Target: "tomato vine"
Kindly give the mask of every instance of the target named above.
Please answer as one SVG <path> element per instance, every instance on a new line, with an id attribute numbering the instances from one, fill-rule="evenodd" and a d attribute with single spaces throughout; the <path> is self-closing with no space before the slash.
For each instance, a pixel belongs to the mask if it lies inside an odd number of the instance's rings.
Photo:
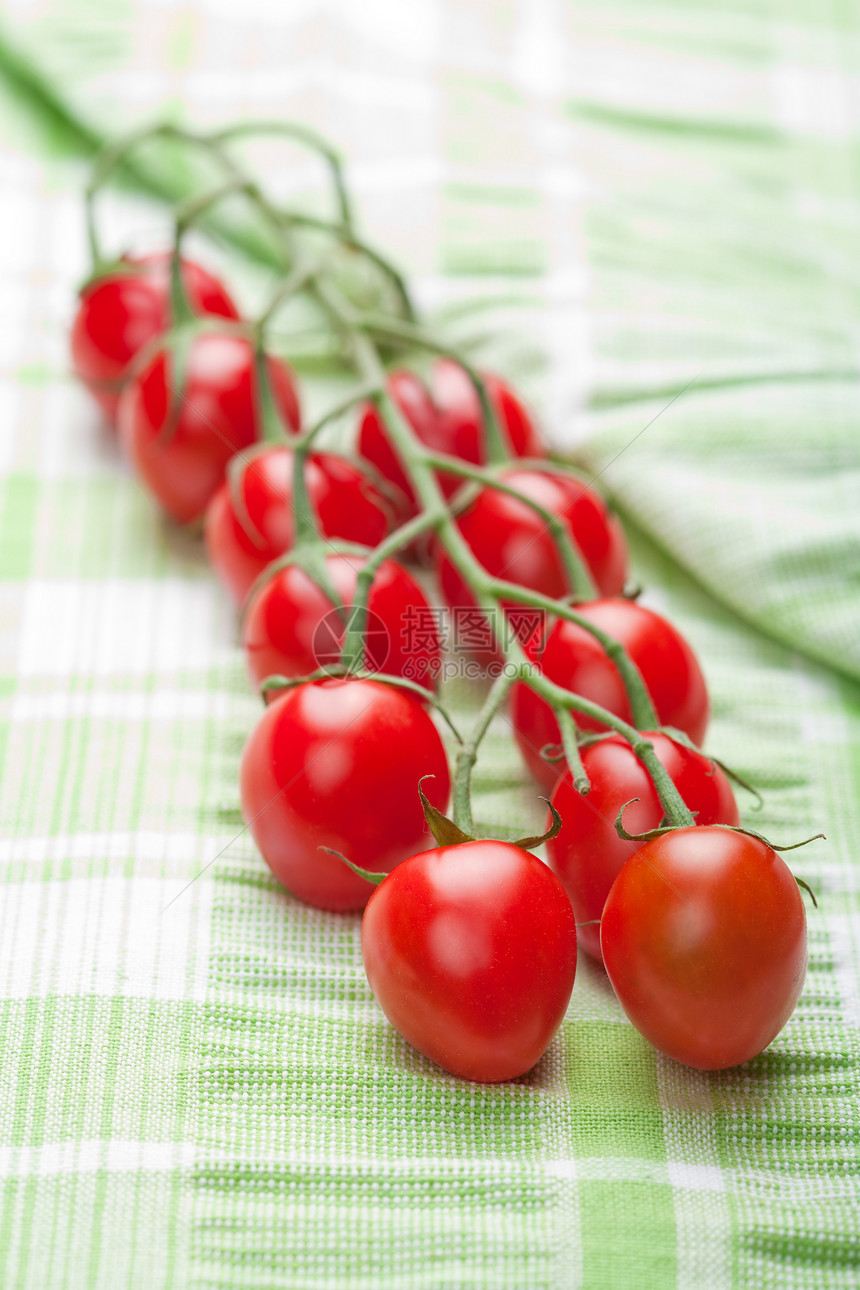
<path id="1" fill-rule="evenodd" d="M 785 1023 L 802 985 L 806 946 L 802 900 L 783 862 L 764 840 L 743 833 L 727 776 L 699 750 L 709 703 L 699 664 L 677 628 L 623 594 L 628 556 L 622 527 L 588 481 L 546 455 L 529 415 L 511 388 L 423 326 L 402 273 L 356 231 L 344 169 L 335 149 L 305 125 L 262 121 L 206 133 L 164 125 L 122 139 L 97 161 L 85 195 L 93 274 L 83 288 L 73 333 L 73 359 L 150 491 L 179 522 L 204 522 L 213 568 L 241 606 L 250 672 L 268 704 L 242 755 L 241 792 L 244 814 L 269 868 L 300 898 L 329 910 L 367 907 L 362 945 L 369 979 L 389 1017 L 422 1052 L 468 1079 L 505 1079 L 530 1069 L 559 1026 L 574 981 L 577 915 L 588 953 L 604 960 L 620 1000 L 638 1028 L 669 1055 L 706 1067 L 752 1057 Z M 157 139 L 202 152 L 218 173 L 214 183 L 175 210 L 172 250 L 150 259 L 104 255 L 95 211 L 100 191 L 143 145 Z M 467 609 L 486 638 L 472 649 L 496 671 L 471 731 L 457 740 L 453 777 L 431 715 L 440 645 L 391 649 L 392 636 L 431 606 L 401 563 L 429 548 L 452 610 Z M 474 838 L 471 775 L 493 717 L 510 701 L 528 766 L 552 794 L 549 868 L 526 853 L 544 837 L 509 842 Z M 222 204 L 240 196 L 280 266 L 279 282 L 256 319 L 242 319 L 226 286 L 183 253 L 190 230 L 217 225 Z M 298 377 L 271 349 L 273 319 L 297 295 L 311 302 L 336 337 L 354 377 L 351 389 L 311 425 L 303 427 Z M 237 161 L 232 145 L 253 133 L 283 136 L 316 154 L 331 180 L 334 214 L 328 218 L 278 204 Z M 316 441 L 329 423 L 362 409 L 359 460 L 320 450 Z M 391 357 L 406 349 L 436 360 L 429 389 L 416 372 L 390 372 Z M 756 1020 L 730 1036 L 733 988 Z M 361 293 L 338 272 L 344 254 L 370 276 Z M 641 797 L 634 835 L 621 827 L 621 810 Z M 771 933 L 756 938 L 755 900 Z M 383 876 L 372 896 L 362 871 Z M 320 623 L 330 655 L 320 664 Z M 642 980 L 659 996 L 643 1003 Z"/>

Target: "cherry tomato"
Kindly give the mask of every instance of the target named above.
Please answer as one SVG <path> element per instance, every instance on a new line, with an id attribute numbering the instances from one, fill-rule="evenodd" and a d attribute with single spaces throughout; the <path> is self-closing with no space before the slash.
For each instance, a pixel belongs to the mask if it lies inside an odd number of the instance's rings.
<path id="1" fill-rule="evenodd" d="M 216 333 L 203 333 L 195 339 L 191 347 L 182 392 L 174 396 L 172 371 L 167 353 L 163 349 L 125 389 L 120 403 L 119 424 L 121 443 L 142 480 L 168 514 L 181 523 L 199 519 L 224 478 L 229 458 L 257 441 L 261 429 L 257 407 L 255 361 L 251 345 L 242 338 Z M 299 423 L 299 411 L 292 372 L 284 363 L 270 357 L 267 368 L 276 401 L 285 422 L 297 430 Z M 170 407 L 173 396 L 178 399 L 175 414 Z"/>
<path id="2" fill-rule="evenodd" d="M 441 738 L 422 701 L 407 692 L 371 679 L 325 679 L 285 691 L 266 709 L 246 744 L 240 766 L 240 792 L 243 813 L 262 856 L 278 880 L 302 901 L 320 908 L 340 911 L 362 909 L 373 889 L 321 846 L 336 849 L 357 865 L 375 871 L 388 871 L 407 857 L 431 844 L 418 793 L 419 780 L 429 774 L 423 789 L 433 805 L 444 811 L 450 791 L 449 771 Z"/>
<path id="3" fill-rule="evenodd" d="M 622 644 L 638 667 L 654 703 L 660 724 L 681 729 L 697 745 L 703 741 L 709 714 L 709 701 L 704 678 L 692 649 L 677 629 L 661 616 L 634 601 L 612 597 L 577 606 L 577 611 Z M 551 680 L 598 704 L 625 721 L 631 721 L 630 707 L 620 674 L 600 643 L 583 628 L 567 620 L 556 620 L 536 656 L 542 672 Z M 529 770 L 543 787 L 551 791 L 564 764 L 551 765 L 539 754 L 544 745 L 559 745 L 560 731 L 551 707 L 521 683 L 512 692 L 511 712 L 518 743 Z M 595 730 L 600 727 L 589 718 L 577 718 L 582 729 Z"/>
<path id="4" fill-rule="evenodd" d="M 206 514 L 205 535 L 209 558 L 220 580 L 238 604 L 242 605 L 252 585 L 268 565 L 291 548 L 294 540 L 294 520 L 292 504 L 293 451 L 285 445 L 273 445 L 252 456 L 242 471 L 240 487 L 241 507 L 239 512 L 227 481 L 214 496 Z M 323 536 L 375 547 L 389 533 L 393 519 L 390 504 L 361 468 L 338 454 L 317 452 L 308 455 L 305 478 L 308 495 Z"/>
<path id="5" fill-rule="evenodd" d="M 79 307 L 72 326 L 71 343 L 73 365 L 76 373 L 102 408 L 109 423 L 115 426 L 120 393 L 130 364 L 145 344 L 168 329 L 170 322 L 169 286 L 171 257 L 168 252 L 141 257 L 126 257 L 129 272 L 118 271 L 88 283 L 81 292 Z M 182 259 L 183 286 L 195 312 L 238 320 L 239 313 L 227 290 L 217 278 L 196 262 Z"/>
<path id="6" fill-rule="evenodd" d="M 566 597 L 572 590 L 556 545 L 542 518 L 525 503 L 488 485 L 459 517 L 457 525 L 478 560 L 490 574 L 554 598 Z M 572 540 L 579 549 L 602 596 L 620 594 L 628 574 L 628 550 L 622 526 L 598 494 L 571 475 L 512 467 L 502 472 L 501 479 L 563 520 Z M 439 543 L 436 547 L 436 570 L 445 602 L 456 612 L 475 610 L 476 600 Z M 535 620 L 535 611 L 511 605 L 506 610 L 509 623 L 520 639 L 528 634 L 527 624 Z M 486 662 L 497 655 L 495 649 L 479 646 L 471 651 Z"/>
<path id="7" fill-rule="evenodd" d="M 679 829 L 644 844 L 623 866 L 608 895 L 601 922 L 601 944 L 605 968 L 625 1013 L 640 1033 L 666 1056 L 706 1071 L 734 1066 L 755 1057 L 776 1037 L 790 1016 L 802 990 L 807 962 L 807 937 L 803 900 L 789 868 L 767 844 L 747 835 L 711 826 Z"/>
<path id="8" fill-rule="evenodd" d="M 420 441 L 432 450 L 478 465 L 486 463 L 486 444 L 479 400 L 471 381 L 463 368 L 452 360 L 441 358 L 433 367 L 430 392 L 418 376 L 408 371 L 395 372 L 389 380 L 389 390 Z M 378 412 L 370 404 L 364 411 L 359 433 L 359 451 L 397 490 L 401 500 L 399 518 L 404 520 L 417 512 L 413 490 Z M 546 453 L 529 415 L 513 391 L 497 376 L 486 374 L 484 378 L 489 395 L 512 453 L 518 457 L 544 457 Z M 448 498 L 462 485 L 462 478 L 440 473 L 440 483 Z"/>
<path id="9" fill-rule="evenodd" d="M 580 947 L 600 961 L 600 928 L 591 921 L 600 919 L 606 898 L 621 867 L 642 844 L 620 838 L 614 825 L 620 809 L 629 802 L 622 821 L 629 833 L 642 833 L 661 826 L 664 811 L 650 776 L 625 740 L 615 734 L 583 749 L 582 763 L 592 785 L 587 796 L 575 791 L 569 773 L 558 780 L 551 800 L 563 822 L 560 832 L 546 844 L 549 864 L 567 890 L 577 922 Z M 718 824 L 736 825 L 740 823 L 736 802 L 727 776 L 714 762 L 659 732 L 645 732 L 688 808 L 696 815 L 696 826 Z"/>
<path id="10" fill-rule="evenodd" d="M 524 1074 L 540 1059 L 562 1021 L 573 986 L 576 963 L 576 931 L 571 907 L 558 881 L 536 857 L 514 845 L 491 839 L 432 849 L 409 859 L 374 890 L 362 922 L 362 953 L 369 985 L 389 1021 L 416 1049 L 456 1076 L 482 1082 L 499 1082 Z"/>
<path id="11" fill-rule="evenodd" d="M 289 565 L 271 576 L 252 597 L 244 619 L 243 638 L 249 673 L 255 686 L 273 674 L 297 678 L 338 661 L 355 592 L 358 573 L 366 561 L 361 557 L 332 554 L 326 557 L 327 572 L 343 604 L 343 622 L 320 587 L 299 566 Z M 435 616 L 417 582 L 396 561 L 388 560 L 381 565 L 372 581 L 367 603 L 366 668 L 406 677 L 431 689 L 439 672 L 442 654 Z"/>

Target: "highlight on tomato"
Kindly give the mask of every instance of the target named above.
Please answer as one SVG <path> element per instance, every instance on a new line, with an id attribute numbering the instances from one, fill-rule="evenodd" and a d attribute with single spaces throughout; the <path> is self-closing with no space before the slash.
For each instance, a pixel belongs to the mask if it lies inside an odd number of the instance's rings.
<path id="1" fill-rule="evenodd" d="M 612 734 L 581 750 L 583 768 L 591 784 L 588 794 L 580 794 L 574 787 L 568 771 L 558 780 L 551 801 L 563 821 L 559 833 L 547 842 L 548 863 L 568 893 L 577 922 L 580 946 L 596 960 L 601 961 L 599 921 L 611 886 L 624 864 L 644 843 L 621 838 L 615 826 L 619 812 L 628 803 L 624 812 L 624 829 L 631 834 L 644 833 L 662 825 L 663 809 L 651 777 L 627 741 Z M 738 807 L 728 777 L 717 763 L 662 732 L 643 732 L 700 827 L 713 824 L 739 825 Z"/>
<path id="2" fill-rule="evenodd" d="M 709 715 L 709 699 L 704 676 L 692 648 L 677 628 L 656 612 L 630 599 L 607 598 L 575 606 L 577 612 L 623 646 L 638 668 L 653 701 L 660 724 L 681 730 L 697 745 L 703 742 Z M 584 628 L 570 621 L 558 619 L 549 627 L 544 643 L 534 651 L 534 658 L 546 678 L 596 703 L 627 722 L 632 721 L 630 703 L 620 673 L 600 642 Z M 512 692 L 511 713 L 518 744 L 529 771 L 544 788 L 551 792 L 565 764 L 548 762 L 541 752 L 548 746 L 557 747 L 561 734 L 552 708 L 523 683 L 518 683 Z M 602 727 L 588 717 L 576 718 L 583 731 L 595 731 Z"/>
<path id="3" fill-rule="evenodd" d="M 124 256 L 118 269 L 90 281 L 82 288 L 71 334 L 71 350 L 74 370 L 101 408 L 109 424 L 115 427 L 121 391 L 133 360 L 150 341 L 167 331 L 171 323 L 170 294 L 171 253 L 165 252 L 143 256 Z M 194 312 L 238 321 L 240 313 L 226 288 L 216 276 L 194 261 L 183 258 L 181 262 L 182 281 L 186 296 Z"/>
<path id="4" fill-rule="evenodd" d="M 444 811 L 450 792 L 449 770 L 442 740 L 426 707 L 414 694 L 388 683 L 366 678 L 331 678 L 297 685 L 279 694 L 260 717 L 245 746 L 240 765 L 240 794 L 243 814 L 261 854 L 277 879 L 297 898 L 321 909 L 345 911 L 363 909 L 373 889 L 324 847 L 341 852 L 362 868 L 385 872 L 432 843 L 418 793 L 419 780 L 426 776 L 425 793 L 434 806 Z"/>
<path id="5" fill-rule="evenodd" d="M 119 409 L 120 442 L 144 484 L 168 514 L 183 524 L 201 518 L 214 494 L 223 482 L 229 459 L 253 445 L 262 435 L 254 351 L 247 339 L 215 331 L 201 333 L 192 340 L 180 388 L 173 358 L 169 351 L 162 348 L 123 391 Z M 278 358 L 267 358 L 267 371 L 276 405 L 285 423 L 298 430 L 300 416 L 295 380 L 290 368 Z"/>
<path id="6" fill-rule="evenodd" d="M 251 596 L 244 616 L 242 638 L 249 674 L 256 688 L 268 677 L 276 674 L 295 679 L 338 663 L 351 616 L 358 574 L 365 563 L 365 557 L 332 553 L 324 558 L 327 575 L 340 600 L 339 611 L 312 577 L 299 565 L 289 563 L 273 572 Z M 437 618 L 416 580 L 395 560 L 385 560 L 376 571 L 367 597 L 364 666 L 367 671 L 384 671 L 433 689 L 441 668 L 442 649 Z"/>
<path id="7" fill-rule="evenodd" d="M 476 840 L 430 850 L 411 857 L 381 882 L 371 896 L 362 923 L 362 954 L 369 985 L 389 1021 L 412 1046 L 447 1071 L 462 1078 L 482 1082 L 499 1082 L 525 1074 L 539 1061 L 562 1022 L 573 987 L 576 965 L 576 929 L 569 901 L 556 877 L 533 854 L 509 842 Z"/>
<path id="8" fill-rule="evenodd" d="M 241 466 L 234 481 L 226 480 L 210 501 L 205 520 L 205 538 L 209 558 L 218 577 L 239 605 L 243 604 L 252 586 L 270 563 L 293 547 L 295 523 L 292 501 L 293 450 L 287 445 L 273 444 L 251 455 Z M 313 452 L 306 458 L 305 485 L 322 536 L 374 547 L 390 532 L 394 518 L 391 503 L 363 468 L 340 455 L 328 452 Z"/>
<path id="9" fill-rule="evenodd" d="M 601 948 L 606 971 L 626 1015 L 641 1034 L 661 1052 L 679 1062 L 704 1070 L 717 1070 L 741 1064 L 761 1053 L 781 1031 L 794 1009 L 803 986 L 807 962 L 806 914 L 797 882 L 780 856 L 765 841 L 731 829 L 710 826 L 679 828 L 644 843 L 622 867 L 607 897 L 601 923 Z"/>

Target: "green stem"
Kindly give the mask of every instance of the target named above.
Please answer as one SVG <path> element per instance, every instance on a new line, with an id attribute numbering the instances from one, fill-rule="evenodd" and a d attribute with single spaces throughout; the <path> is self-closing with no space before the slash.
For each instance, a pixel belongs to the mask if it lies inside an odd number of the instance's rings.
<path id="1" fill-rule="evenodd" d="M 526 495 L 519 489 L 503 481 L 491 471 L 482 470 L 449 456 L 441 454 L 427 454 L 425 460 L 435 469 L 478 482 L 516 499 L 531 509 L 543 520 L 545 528 L 551 535 L 560 554 L 571 591 L 576 600 L 588 601 L 597 598 L 598 591 L 587 565 L 569 530 L 560 517 Z"/>
<path id="2" fill-rule="evenodd" d="M 342 646 L 341 659 L 343 663 L 352 668 L 360 666 L 363 656 L 368 597 L 373 579 L 384 561 L 398 554 L 411 542 L 437 526 L 444 514 L 443 510 L 436 511 L 426 510 L 401 525 L 369 553 L 356 578 L 356 587 L 348 629 Z"/>
<path id="3" fill-rule="evenodd" d="M 188 324 L 196 315 L 183 282 L 181 249 L 184 229 L 178 220 L 175 225 L 170 267 L 170 287 L 169 292 L 171 319 L 172 326 L 176 328 Z"/>
<path id="4" fill-rule="evenodd" d="M 509 691 L 516 680 L 516 672 L 503 671 L 494 681 L 483 704 L 474 727 L 468 739 L 458 750 L 453 785 L 453 822 L 466 833 L 472 834 L 474 830 L 471 808 L 471 777 L 479 747 L 496 713 L 504 703 Z"/>
<path id="5" fill-rule="evenodd" d="M 132 149 L 148 138 L 170 138 L 205 148 L 225 167 L 229 181 L 185 206 L 179 214 L 172 272 L 175 309 L 181 315 L 185 304 L 181 281 L 180 246 L 183 230 L 229 192 L 244 192 L 277 233 L 288 263 L 295 263 L 292 230 L 300 226 L 331 234 L 375 263 L 394 283 L 407 320 L 357 315 L 340 291 L 315 268 L 301 261 L 256 328 L 256 355 L 265 427 L 283 441 L 263 353 L 263 329 L 284 296 L 306 286 L 345 337 L 363 381 L 361 397 L 371 394 L 385 420 L 395 450 L 406 465 L 422 511 L 370 556 L 361 572 L 359 585 L 364 601 L 375 570 L 394 547 L 433 527 L 448 555 L 486 613 L 499 611 L 505 601 L 529 605 L 578 624 L 597 638 L 620 671 L 628 690 L 634 721 L 641 726 L 656 725 L 656 716 L 640 674 L 619 645 L 566 605 L 487 574 L 462 537 L 436 478 L 435 469 L 444 469 L 481 483 L 491 482 L 486 475 L 422 451 L 409 424 L 387 391 L 386 374 L 371 335 L 418 347 L 457 361 L 474 386 L 484 421 L 489 465 L 498 467 L 510 457 L 485 382 L 463 356 L 415 327 L 411 302 L 401 275 L 380 255 L 355 236 L 342 169 L 334 150 L 306 127 L 273 122 L 254 122 L 208 135 L 196 135 L 169 124 L 135 133 L 102 153 L 87 191 L 87 229 L 94 262 L 102 263 L 93 211 L 94 194 Z M 670 823 L 687 825 L 694 821 L 649 741 L 614 714 L 546 679 L 527 658 L 518 641 L 509 642 L 506 669 L 492 686 L 470 740 L 458 758 L 455 779 L 455 815 L 471 826 L 470 780 L 478 748 L 495 713 L 516 680 L 524 682 L 558 711 L 562 742 L 575 782 L 582 792 L 587 784 L 578 750 L 573 712 L 581 714 L 622 735 L 649 771 Z M 339 224 L 277 208 L 254 183 L 244 178 L 224 145 L 251 131 L 285 134 L 321 154 L 330 166 L 339 198 Z M 355 394 L 294 443 L 293 505 L 296 513 L 296 552 L 303 563 L 319 564 L 325 576 L 325 562 L 307 494 L 305 467 L 313 436 L 323 423 L 356 401 Z M 582 575 L 582 564 L 559 519 L 518 495 L 540 514 L 560 548 L 574 593 L 595 594 Z M 357 657 L 364 641 L 348 632 L 343 658 Z M 496 480 L 495 486 L 519 495 Z"/>
<path id="6" fill-rule="evenodd" d="M 436 476 L 404 415 L 385 388 L 379 398 L 378 405 L 396 451 L 409 470 L 412 484 L 422 509 L 437 515 L 441 508 L 444 513 L 435 523 L 437 534 L 457 570 L 476 595 L 480 605 L 494 616 L 505 600 L 530 605 L 577 623 L 598 639 L 617 666 L 628 689 L 633 719 L 637 726 L 648 728 L 657 725 L 656 713 L 640 673 L 621 645 L 572 609 L 520 586 L 491 577 L 478 561 L 463 538 L 447 506 Z M 349 338 L 357 365 L 367 380 L 384 380 L 384 369 L 374 346 L 362 330 L 356 330 L 352 311 L 330 282 L 318 282 L 317 289 L 320 302 L 330 313 L 336 326 Z M 512 641 L 509 646 L 520 664 L 531 667 L 518 642 Z M 607 712 L 610 721 L 597 714 L 596 720 L 616 730 L 615 719 Z M 640 736 L 634 727 L 621 723 L 638 743 Z M 553 685 L 556 695 L 570 697 L 570 692 Z M 664 782 L 666 774 L 661 762 L 657 774 Z M 606 711 L 595 705 L 590 705 L 592 715 Z"/>
<path id="7" fill-rule="evenodd" d="M 95 200 L 99 191 L 116 169 L 127 162 L 128 156 L 142 144 L 151 140 L 162 139 L 184 142 L 194 147 L 205 146 L 205 140 L 170 123 L 163 123 L 159 125 L 140 128 L 124 136 L 102 149 L 95 162 L 85 192 L 86 225 L 93 268 L 95 274 L 108 263 L 102 253 L 95 215 Z"/>
<path id="8" fill-rule="evenodd" d="M 231 172 L 229 178 L 222 183 L 180 205 L 176 213 L 177 229 L 183 233 L 201 220 L 203 216 L 227 198 L 237 195 L 245 196 L 257 212 L 261 213 L 269 224 L 278 248 L 283 244 L 282 229 L 280 222 L 257 184 L 239 173 Z M 285 259 L 283 268 L 289 262 Z"/>
<path id="9" fill-rule="evenodd" d="M 287 441 L 288 435 L 275 402 L 268 367 L 267 357 L 264 347 L 264 336 L 258 331 L 254 348 L 255 354 L 255 368 L 260 404 L 260 421 L 263 441 L 270 444 L 280 445 Z"/>
<path id="10" fill-rule="evenodd" d="M 500 602 L 507 601 L 543 610 L 549 615 L 569 621 L 579 626 L 597 640 L 615 665 L 621 676 L 630 704 L 633 722 L 640 729 L 656 729 L 659 724 L 659 719 L 641 673 L 622 645 L 586 617 L 567 605 L 513 583 L 498 579 L 489 579 L 486 583 L 486 590 Z"/>
<path id="11" fill-rule="evenodd" d="M 344 177 L 342 163 L 338 153 L 322 136 L 303 124 L 273 120 L 249 120 L 213 133 L 210 137 L 215 143 L 227 143 L 242 136 L 252 134 L 273 134 L 299 143 L 321 156 L 330 170 L 336 195 L 340 222 L 350 230 L 353 224 L 350 200 Z"/>
<path id="12" fill-rule="evenodd" d="M 181 143 L 207 152 L 217 160 L 234 179 L 242 179 L 240 169 L 223 145 L 246 133 L 273 133 L 292 138 L 323 157 L 331 172 L 336 195 L 339 218 L 343 226 L 352 233 L 352 220 L 350 204 L 339 157 L 333 148 L 313 130 L 299 123 L 259 121 L 241 123 L 236 126 L 210 133 L 196 132 L 168 122 L 136 129 L 102 149 L 95 161 L 85 193 L 87 232 L 94 269 L 107 263 L 102 255 L 95 221 L 94 204 L 96 195 L 117 168 L 128 163 L 129 154 L 148 141 L 162 139 Z M 271 212 L 271 204 L 264 198 L 258 203 L 261 210 Z M 245 180 L 252 188 L 257 186 Z"/>
<path id="13" fill-rule="evenodd" d="M 560 730 L 562 747 L 575 790 L 584 796 L 590 791 L 590 781 L 584 768 L 578 741 L 576 724 L 570 711 L 563 707 L 558 709 L 556 713 Z"/>
<path id="14" fill-rule="evenodd" d="M 342 244 L 359 253 L 378 267 L 390 280 L 397 296 L 398 301 L 406 319 L 411 323 L 415 322 L 417 316 L 403 276 L 390 261 L 369 244 L 355 235 L 349 227 L 301 212 L 283 211 L 282 216 L 285 222 L 293 226 L 312 229 L 328 233 L 336 237 Z"/>
<path id="15" fill-rule="evenodd" d="M 273 294 L 262 314 L 257 318 L 256 327 L 260 330 L 266 329 L 280 306 L 303 290 L 318 273 L 321 267 L 317 259 L 309 256 L 302 256 L 296 260 L 292 268 Z"/>
<path id="16" fill-rule="evenodd" d="M 659 759 L 650 741 L 631 725 L 591 701 L 570 692 L 550 681 L 536 670 L 522 654 L 519 670 L 519 678 L 540 697 L 544 699 L 556 709 L 576 712 L 608 727 L 623 737 L 646 768 L 654 784 L 669 823 L 676 827 L 685 827 L 695 824 L 695 818 L 687 807 L 668 772 Z M 515 641 L 512 648 L 521 653 Z"/>
<path id="17" fill-rule="evenodd" d="M 306 443 L 310 444 L 327 425 L 341 417 L 351 410 L 356 404 L 373 398 L 377 391 L 376 387 L 369 382 L 363 384 L 352 391 L 337 403 L 333 405 L 293 441 L 295 445 L 302 446 Z"/>
<path id="18" fill-rule="evenodd" d="M 367 313 L 355 322 L 365 331 L 420 348 L 450 359 L 462 367 L 472 383 L 478 398 L 486 434 L 487 462 L 492 465 L 502 465 L 510 461 L 511 455 L 484 380 L 473 366 L 456 350 L 428 335 L 424 331 L 408 322 L 380 317 Z"/>

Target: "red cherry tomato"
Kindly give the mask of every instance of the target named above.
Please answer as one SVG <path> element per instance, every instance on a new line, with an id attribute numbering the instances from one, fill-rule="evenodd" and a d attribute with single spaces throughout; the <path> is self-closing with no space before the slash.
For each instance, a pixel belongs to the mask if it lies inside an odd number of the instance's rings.
<path id="1" fill-rule="evenodd" d="M 471 464 L 480 465 L 486 463 L 486 442 L 479 400 L 471 381 L 463 368 L 452 360 L 441 358 L 433 367 L 430 393 L 419 376 L 407 371 L 395 372 L 390 379 L 389 390 L 421 442 L 433 451 L 456 457 Z M 375 408 L 369 405 L 364 412 L 359 432 L 358 451 L 396 488 L 401 499 L 400 520 L 416 514 L 416 503 L 413 491 L 396 451 L 390 442 L 387 431 Z M 516 457 L 544 457 L 546 453 L 529 415 L 513 391 L 498 377 L 486 374 L 483 379 L 511 451 Z M 458 477 L 440 473 L 439 479 L 446 496 L 451 496 L 464 482 Z"/>
<path id="2" fill-rule="evenodd" d="M 702 743 L 710 710 L 704 678 L 695 655 L 683 636 L 664 618 L 636 602 L 620 599 L 605 599 L 577 606 L 577 611 L 622 644 L 638 668 L 651 695 L 661 725 L 673 726 L 685 732 L 695 744 Z M 567 620 L 558 620 L 549 630 L 545 644 L 535 657 L 543 673 L 551 680 L 600 705 L 623 720 L 631 721 L 630 707 L 620 674 L 600 643 L 583 628 Z M 564 764 L 549 765 L 539 754 L 544 745 L 559 745 L 560 731 L 551 707 L 521 683 L 513 690 L 511 711 L 516 735 L 527 766 L 538 782 L 551 791 Z M 580 726 L 588 731 L 600 728 L 590 718 L 578 718 Z"/>
<path id="3" fill-rule="evenodd" d="M 418 790 L 422 776 L 433 775 L 423 785 L 427 797 L 438 809 L 445 810 L 450 790 L 450 777 L 442 741 L 423 703 L 410 693 L 371 679 L 326 679 L 287 690 L 269 706 L 250 735 L 241 759 L 240 788 L 242 811 L 260 851 L 276 878 L 303 902 L 328 910 L 361 910 L 373 889 L 338 859 L 319 848 L 330 847 L 365 869 L 385 872 L 433 842 L 423 816 Z"/>
<path id="4" fill-rule="evenodd" d="M 145 485 L 169 514 L 180 523 L 200 519 L 214 493 L 221 486 L 230 457 L 253 444 L 260 436 L 254 355 L 250 344 L 242 338 L 215 333 L 203 333 L 193 341 L 175 414 L 171 408 L 173 377 L 168 355 L 162 350 L 126 388 L 120 402 L 119 425 L 121 443 Z M 299 424 L 299 409 L 291 370 L 277 359 L 268 359 L 268 370 L 275 400 L 285 421 L 296 430 Z"/>
<path id="5" fill-rule="evenodd" d="M 711 1070 L 735 1066 L 756 1056 L 776 1037 L 792 1013 L 803 986 L 807 960 L 806 920 L 801 894 L 791 872 L 779 856 L 763 842 L 740 833 L 714 827 L 679 829 L 646 843 L 626 862 L 611 888 L 601 919 L 601 945 L 606 971 L 627 1016 L 644 1037 L 668 1057 L 697 1068 Z"/>
<path id="6" fill-rule="evenodd" d="M 600 929 L 592 920 L 599 920 L 612 883 L 625 862 L 642 844 L 621 839 L 614 825 L 620 809 L 630 802 L 623 815 L 624 828 L 631 833 L 642 833 L 661 826 L 664 811 L 650 776 L 625 739 L 614 735 L 582 750 L 582 763 L 592 785 L 587 796 L 575 791 L 568 773 L 557 782 L 552 801 L 563 822 L 560 832 L 546 844 L 549 863 L 567 891 L 577 920 L 580 946 L 600 962 Z M 727 777 L 718 765 L 660 732 L 645 733 L 689 809 L 696 815 L 696 826 L 716 824 L 738 825 L 740 821 L 734 795 Z"/>
<path id="7" fill-rule="evenodd" d="M 388 1020 L 416 1049 L 456 1076 L 482 1082 L 499 1082 L 524 1074 L 540 1059 L 562 1021 L 573 986 L 576 963 L 576 931 L 571 907 L 558 881 L 536 857 L 511 844 L 491 839 L 434 849 L 408 859 L 373 892 L 362 922 L 362 953 L 369 984 Z"/>
<path id="8" fill-rule="evenodd" d="M 79 307 L 72 326 L 71 345 L 74 370 L 101 407 L 109 423 L 115 425 L 120 394 L 129 366 L 145 344 L 168 329 L 170 322 L 169 286 L 171 255 L 163 253 L 127 259 L 130 272 L 115 272 L 88 283 L 81 292 Z M 195 312 L 238 320 L 239 313 L 227 290 L 217 278 L 197 263 L 182 259 L 182 274 L 185 291 Z"/>
<path id="9" fill-rule="evenodd" d="M 242 471 L 240 489 L 243 514 L 237 511 L 234 498 L 226 481 L 212 499 L 206 515 L 205 534 L 209 557 L 217 575 L 239 605 L 243 603 L 251 587 L 267 566 L 293 546 L 294 532 L 292 501 L 293 453 L 288 446 L 274 445 L 253 456 Z M 374 547 L 389 533 L 393 517 L 389 503 L 364 472 L 346 458 L 330 453 L 311 453 L 307 460 L 306 488 L 323 535 Z"/>
<path id="10" fill-rule="evenodd" d="M 458 527 L 478 560 L 490 574 L 554 598 L 566 597 L 572 590 L 552 534 L 548 531 L 544 520 L 526 503 L 489 486 L 482 489 L 472 504 L 458 517 Z M 572 540 L 579 549 L 602 596 L 620 594 L 628 574 L 628 550 L 622 526 L 599 495 L 573 476 L 513 467 L 502 472 L 502 480 L 562 519 Z M 438 543 L 436 547 L 436 570 L 445 601 L 454 612 L 475 610 L 476 599 Z M 522 639 L 530 634 L 527 624 L 535 621 L 535 611 L 511 605 L 506 610 L 510 628 Z M 495 649 L 479 646 L 471 651 L 486 662 L 498 655 Z"/>
<path id="11" fill-rule="evenodd" d="M 266 677 L 277 674 L 297 678 L 338 661 L 356 588 L 357 574 L 366 561 L 361 557 L 332 554 L 326 557 L 327 572 L 343 604 L 343 621 L 319 586 L 299 566 L 289 565 L 271 576 L 254 595 L 247 608 L 242 632 L 250 678 L 257 688 Z M 396 562 L 388 559 L 380 566 L 371 585 L 367 603 L 366 668 L 408 678 L 431 689 L 441 666 L 441 647 L 434 613 L 416 581 Z"/>

